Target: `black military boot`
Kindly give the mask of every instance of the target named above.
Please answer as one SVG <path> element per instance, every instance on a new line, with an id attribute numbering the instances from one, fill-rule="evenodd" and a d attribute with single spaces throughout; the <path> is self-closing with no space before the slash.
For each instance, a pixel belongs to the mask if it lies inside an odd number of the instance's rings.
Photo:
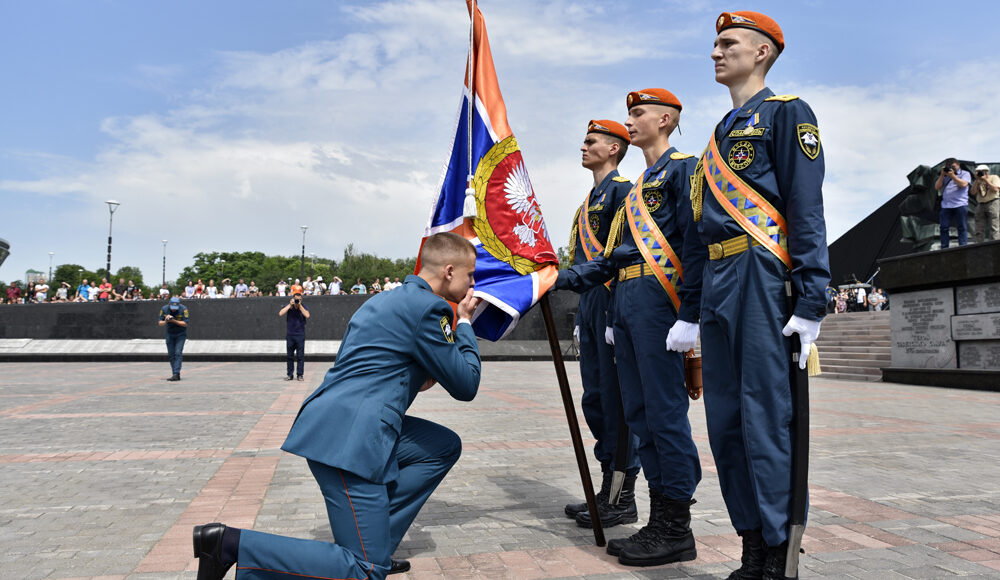
<path id="1" fill-rule="evenodd" d="M 767 547 L 767 551 L 766 558 L 761 577 L 762 580 L 798 580 L 797 570 L 794 576 L 785 576 L 785 569 L 788 545 L 786 542 L 778 546 L 772 547 Z"/>
<path id="2" fill-rule="evenodd" d="M 650 489 L 651 502 L 655 502 L 657 509 L 653 509 L 650 521 L 652 532 L 623 548 L 619 556 L 619 562 L 624 565 L 637 566 L 655 566 L 675 562 L 696 560 L 697 554 L 694 537 L 690 527 L 690 507 L 696 500 L 680 501 L 670 500 L 658 492 Z"/>
<path id="3" fill-rule="evenodd" d="M 624 538 L 618 538 L 608 541 L 606 552 L 610 555 L 619 556 L 625 548 L 640 541 L 640 539 L 645 538 L 653 533 L 654 529 L 654 524 L 657 520 L 656 514 L 662 512 L 663 509 L 662 494 L 656 494 L 650 487 L 650 515 L 647 524 L 635 533 L 628 537 Z"/>
<path id="4" fill-rule="evenodd" d="M 610 488 L 612 477 L 612 471 L 608 470 L 604 470 L 602 476 L 602 484 L 600 489 L 596 495 L 595 500 L 599 508 L 603 504 L 607 503 L 610 493 Z M 579 513 L 589 513 L 589 509 L 585 500 L 583 503 L 567 504 L 564 509 L 566 516 L 574 520 Z"/>
<path id="5" fill-rule="evenodd" d="M 767 548 L 763 540 L 761 529 L 755 530 L 746 530 L 738 532 L 742 539 L 743 548 L 741 562 L 741 567 L 730 574 L 726 580 L 760 580 L 762 576 L 765 562 L 767 557 Z"/>
<path id="6" fill-rule="evenodd" d="M 598 510 L 603 528 L 608 528 L 623 524 L 633 523 L 638 521 L 635 497 L 635 488 L 636 476 L 626 476 L 624 480 L 618 503 L 614 505 L 610 504 L 610 496 L 604 501 L 598 502 Z M 589 510 L 585 510 L 575 515 L 578 526 L 586 528 L 592 528 L 593 524 Z"/>

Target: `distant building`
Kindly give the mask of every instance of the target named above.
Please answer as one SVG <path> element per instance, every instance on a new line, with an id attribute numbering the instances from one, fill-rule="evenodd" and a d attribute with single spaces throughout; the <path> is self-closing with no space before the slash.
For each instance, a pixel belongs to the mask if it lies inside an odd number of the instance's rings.
<path id="1" fill-rule="evenodd" d="M 23 282 L 25 284 L 29 284 L 32 282 L 37 282 L 41 280 L 45 279 L 45 273 L 40 271 L 30 269 L 25 272 L 25 276 Z"/>
<path id="2" fill-rule="evenodd" d="M 8 256 L 10 247 L 8 242 L 0 237 L 0 265 L 2 265 L 5 260 Z"/>

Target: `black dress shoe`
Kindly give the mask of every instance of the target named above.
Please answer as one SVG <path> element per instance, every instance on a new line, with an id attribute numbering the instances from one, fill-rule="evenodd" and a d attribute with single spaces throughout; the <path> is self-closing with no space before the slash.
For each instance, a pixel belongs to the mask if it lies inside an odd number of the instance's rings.
<path id="1" fill-rule="evenodd" d="M 168 381 L 179 381 L 182 379 L 181 378 L 179 374 L 175 374 L 170 377 L 171 378 L 165 379 Z"/>
<path id="2" fill-rule="evenodd" d="M 395 559 L 391 559 L 391 565 L 388 574 L 397 574 L 406 572 L 410 570 L 411 566 L 409 561 L 404 559 L 397 560 Z"/>
<path id="3" fill-rule="evenodd" d="M 224 561 L 222 550 L 223 536 L 226 526 L 220 523 L 212 523 L 203 525 L 195 526 L 193 530 L 193 536 L 194 556 L 199 559 L 197 580 L 222 580 L 229 569 L 235 562 L 228 562 Z"/>

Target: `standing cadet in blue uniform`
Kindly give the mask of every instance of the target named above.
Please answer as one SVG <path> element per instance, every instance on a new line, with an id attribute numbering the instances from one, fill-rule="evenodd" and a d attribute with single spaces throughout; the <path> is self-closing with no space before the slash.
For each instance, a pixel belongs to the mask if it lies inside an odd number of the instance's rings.
<path id="1" fill-rule="evenodd" d="M 638 440 L 630 434 L 626 461 L 625 478 L 617 504 L 608 503 L 617 450 L 621 397 L 612 346 L 606 342 L 607 312 L 610 306 L 610 291 L 608 286 L 600 285 L 581 293 L 574 332 L 579 344 L 581 377 L 583 385 L 582 410 L 587 424 L 596 440 L 594 453 L 602 468 L 602 486 L 596 497 L 602 525 L 608 527 L 636 522 L 638 518 L 634 490 L 639 463 L 635 448 Z M 609 120 L 591 120 L 581 149 L 583 166 L 593 173 L 594 185 L 575 215 L 569 243 L 571 264 L 583 264 L 603 254 L 613 217 L 631 188 L 631 183 L 617 172 L 617 167 L 626 154 L 630 139 L 627 129 L 619 123 Z M 576 503 L 565 506 L 565 513 L 583 527 L 593 527 L 587 503 Z"/>
<path id="2" fill-rule="evenodd" d="M 399 289 L 370 298 L 351 318 L 334 367 L 329 370 L 322 385 L 306 399 L 281 449 L 305 457 L 326 501 L 330 523 L 336 543 L 291 538 L 227 527 L 219 523 L 194 527 L 194 551 L 199 560 L 198 580 L 220 580 L 235 562 L 238 579 L 337 578 L 378 579 L 410 567 L 407 562 L 391 562 L 391 556 L 425 501 L 459 458 L 462 442 L 454 432 L 432 422 L 404 414 L 419 392 L 438 382 L 456 399 L 469 402 L 477 394 L 481 368 L 477 344 L 469 319 L 479 301 L 472 294 L 476 249 L 466 239 L 448 232 L 428 237 L 421 250 L 422 269 L 418 275 L 409 275 Z M 453 311 L 445 299 L 457 302 L 458 324 L 452 329 Z"/>
<path id="3" fill-rule="evenodd" d="M 798 332 L 802 346 L 801 368 L 825 316 L 825 288 L 830 279 L 822 195 L 824 164 L 815 116 L 809 106 L 795 96 L 775 96 L 765 85 L 765 75 L 785 45 L 781 29 L 770 17 L 754 12 L 725 12 L 716 21 L 717 36 L 713 53 L 716 81 L 729 88 L 734 108 L 718 125 L 692 179 L 692 203 L 702 242 L 709 245 L 710 258 L 705 267 L 701 323 L 705 404 L 710 440 L 731 521 L 743 540 L 742 565 L 730 579 L 784 578 L 790 509 L 792 433 L 789 428 L 793 412 L 790 390 L 791 343 L 786 337 Z M 790 311 L 786 305 L 785 281 L 791 279 L 795 300 Z"/>
<path id="4" fill-rule="evenodd" d="M 648 566 L 696 559 L 696 546 L 690 527 L 690 507 L 694 502 L 693 495 L 701 476 L 700 462 L 687 415 L 689 404 L 684 381 L 683 360 L 680 351 L 692 347 L 697 336 L 679 338 L 674 328 L 676 321 L 686 321 L 697 328 L 700 298 L 700 275 L 707 252 L 693 225 L 689 198 L 690 178 L 695 159 L 670 147 L 669 138 L 679 121 L 681 102 L 667 90 L 655 88 L 630 93 L 627 98 L 628 116 L 626 123 L 632 144 L 642 148 L 647 167 L 614 219 L 603 259 L 597 259 L 560 272 L 556 287 L 581 291 L 613 277 L 617 279 L 609 315 L 627 424 L 639 439 L 638 455 L 650 489 L 651 511 L 648 524 L 629 538 L 610 540 L 607 551 L 625 565 Z"/>

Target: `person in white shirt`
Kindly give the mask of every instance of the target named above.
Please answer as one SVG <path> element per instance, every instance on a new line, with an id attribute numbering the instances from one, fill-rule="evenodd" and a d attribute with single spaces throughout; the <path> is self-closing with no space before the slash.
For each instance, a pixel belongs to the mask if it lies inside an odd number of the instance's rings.
<path id="1" fill-rule="evenodd" d="M 219 298 L 218 289 L 214 283 L 214 279 L 210 279 L 205 291 L 206 291 L 206 297 L 210 299 Z"/>
<path id="2" fill-rule="evenodd" d="M 231 298 L 233 294 L 234 288 L 232 284 L 230 279 L 227 278 L 222 281 L 223 285 L 222 290 L 222 298 Z"/>
<path id="3" fill-rule="evenodd" d="M 286 294 L 287 285 L 284 280 L 280 280 L 276 285 L 278 296 L 284 297 Z"/>
<path id="4" fill-rule="evenodd" d="M 168 289 L 166 284 L 163 284 L 159 290 L 159 298 L 167 301 L 170 297 L 170 290 Z"/>

